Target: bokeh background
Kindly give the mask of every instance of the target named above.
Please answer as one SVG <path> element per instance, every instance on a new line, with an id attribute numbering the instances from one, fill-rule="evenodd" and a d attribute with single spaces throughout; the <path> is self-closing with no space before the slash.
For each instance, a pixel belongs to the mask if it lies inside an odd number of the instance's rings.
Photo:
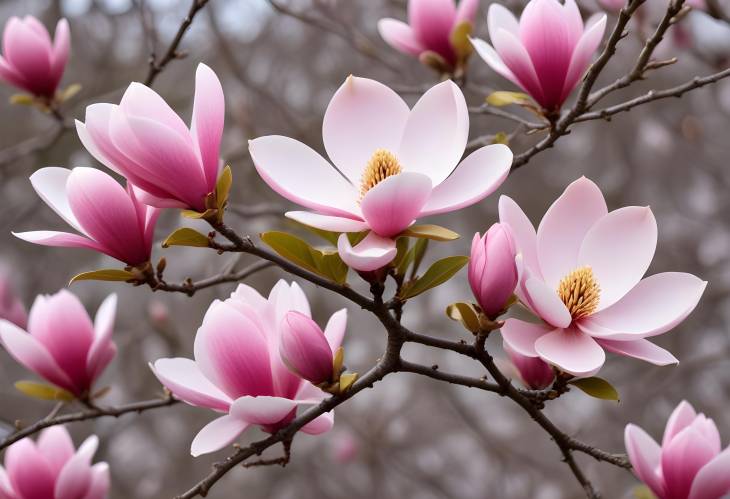
<path id="1" fill-rule="evenodd" d="M 569 182 L 585 174 L 604 190 L 611 209 L 625 205 L 651 205 L 659 224 L 659 245 L 650 273 L 674 270 L 695 273 L 710 282 L 699 308 L 679 327 L 657 340 L 681 360 L 680 366 L 663 368 L 612 356 L 601 374 L 620 389 L 621 403 L 596 400 L 574 390 L 547 408 L 548 415 L 569 434 L 610 451 L 623 453 L 623 428 L 628 421 L 638 423 L 658 438 L 671 409 L 684 398 L 716 420 L 726 443 L 730 438 L 730 294 L 730 171 L 729 166 L 730 82 L 720 83 L 675 99 L 653 103 L 605 122 L 585 122 L 510 176 L 498 193 L 478 205 L 434 220 L 464 235 L 456 242 L 431 244 L 427 262 L 448 254 L 467 254 L 471 236 L 495 222 L 498 194 L 511 195 L 536 222 Z M 582 498 L 582 492 L 552 442 L 511 400 L 402 373 L 391 376 L 338 409 L 334 431 L 320 437 L 300 436 L 294 442 L 292 462 L 285 468 L 235 469 L 211 491 L 210 498 L 516 498 Z M 221 76 L 226 96 L 227 114 L 222 156 L 233 168 L 234 184 L 228 222 L 240 232 L 254 234 L 273 228 L 305 234 L 280 216 L 288 206 L 257 177 L 247 152 L 247 139 L 272 133 L 293 136 L 322 152 L 321 119 L 330 96 L 349 74 L 375 78 L 394 87 L 411 103 L 436 80 L 431 70 L 385 46 L 374 28 L 379 17 L 405 18 L 405 0 L 278 0 L 302 19 L 277 11 L 267 0 L 213 0 L 196 18 L 181 46 L 188 56 L 172 62 L 155 82 L 155 89 L 188 120 L 191 112 L 195 65 L 203 60 Z M 34 194 L 27 177 L 40 166 L 100 166 L 86 153 L 72 129 L 39 152 L 19 154 L 25 145 L 43 143 L 53 134 L 54 120 L 31 109 L 5 104 L 13 90 L 0 87 L 0 200 L 0 257 L 4 272 L 28 307 L 37 294 L 58 292 L 78 272 L 119 265 L 87 251 L 37 247 L 13 238 L 11 230 L 65 229 L 57 216 Z M 118 101 L 129 82 L 145 78 L 151 49 L 162 54 L 189 8 L 188 0 L 3 0 L 0 4 L 0 23 L 12 15 L 34 14 L 52 28 L 60 15 L 70 19 L 73 54 L 63 84 L 81 83 L 83 90 L 62 110 L 67 119 L 83 119 L 86 104 Z M 169 498 L 188 489 L 225 453 L 193 459 L 188 447 L 197 430 L 214 417 L 212 412 L 181 405 L 136 415 L 78 423 L 70 427 L 77 443 L 91 432 L 102 437 L 98 458 L 111 462 L 114 498 Z M 233 283 L 205 290 L 191 298 L 117 284 L 82 282 L 71 286 L 93 313 L 108 293 L 119 293 L 120 305 L 114 337 L 121 351 L 103 380 L 113 389 L 103 402 L 113 404 L 156 397 L 162 390 L 146 363 L 163 356 L 191 356 L 194 334 L 209 303 L 232 292 Z M 680 61 L 608 99 L 616 103 L 652 88 L 663 88 L 721 69 L 730 51 L 729 27 L 694 12 L 679 25 L 684 31 L 661 46 L 662 53 Z M 364 373 L 383 351 L 385 334 L 374 319 L 329 292 L 304 285 L 320 324 L 339 308 L 349 307 L 350 322 L 345 343 L 349 368 Z M 447 303 L 470 298 L 464 270 L 455 279 L 407 304 L 403 322 L 413 330 L 454 340 L 467 337 L 462 329 L 443 315 Z M 219 256 L 211 251 L 175 248 L 163 250 L 157 245 L 154 258 L 167 257 L 169 281 L 203 277 L 252 262 L 251 257 Z M 2 352 L 0 358 L 0 418 L 9 426 L 15 421 L 32 422 L 48 413 L 51 404 L 31 401 L 14 390 L 14 381 L 33 378 Z M 637 482 L 630 473 L 577 454 L 577 458 L 606 498 L 629 497 Z M 469 104 L 476 106 L 494 89 L 515 90 L 477 58 L 472 58 L 465 91 Z M 478 366 L 451 354 L 408 346 L 405 357 L 476 377 L 483 374 Z M 598 83 L 609 83 L 628 69 L 639 51 L 640 30 L 635 25 Z M 512 130 L 515 124 L 494 117 L 473 114 L 470 139 Z M 265 294 L 284 273 L 272 267 L 251 278 L 248 283 Z M 171 210 L 158 223 L 158 241 L 185 222 Z M 540 137 L 516 135 L 509 145 L 520 153 Z M 483 0 L 475 31 L 486 39 L 486 11 L 489 1 Z M 591 1 L 579 2 L 585 17 L 600 7 Z M 242 441 L 262 436 L 250 430 Z M 350 282 L 360 288 L 359 278 L 351 273 Z M 647 0 L 661 8 L 665 0 Z M 519 11 L 520 1 L 508 4 Z"/>

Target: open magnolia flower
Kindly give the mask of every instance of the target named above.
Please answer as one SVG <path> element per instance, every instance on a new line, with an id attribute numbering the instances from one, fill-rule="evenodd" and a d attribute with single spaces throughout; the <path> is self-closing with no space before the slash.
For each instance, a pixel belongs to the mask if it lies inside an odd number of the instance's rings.
<path id="1" fill-rule="evenodd" d="M 146 204 L 163 208 L 168 207 L 187 208 L 200 212 L 207 210 L 206 199 L 215 189 L 221 165 L 219 152 L 224 123 L 225 105 L 221 84 L 214 72 L 207 65 L 199 64 L 196 73 L 196 85 L 191 124 L 189 129 L 182 120 L 155 91 L 139 83 L 132 83 L 125 92 L 119 105 L 104 103 L 94 104 L 86 108 L 86 123 L 76 122 L 77 134 L 91 155 L 107 167 L 123 176 L 139 190 L 139 194 Z"/>
<path id="2" fill-rule="evenodd" d="M 0 320 L 0 338 L 4 347 L 19 363 L 51 383 L 81 398 L 89 396 L 95 382 L 114 357 L 117 349 L 111 338 L 116 314 L 117 297 L 113 294 L 106 298 L 99 308 L 93 323 L 78 298 L 67 290 L 61 290 L 57 294 L 49 296 L 38 295 L 30 311 L 27 332 L 7 320 Z"/>
<path id="3" fill-rule="evenodd" d="M 395 237 L 406 229 L 419 217 L 456 210 L 480 201 L 496 189 L 507 178 L 513 155 L 507 146 L 498 144 L 481 147 L 459 163 L 466 146 L 469 128 L 468 112 L 462 91 L 451 80 L 440 83 L 425 93 L 412 109 L 391 89 L 373 80 L 350 76 L 333 96 L 324 116 L 323 135 L 325 148 L 335 167 L 309 147 L 291 138 L 280 136 L 264 136 L 251 141 L 249 147 L 255 165 L 262 178 L 279 194 L 316 212 L 295 211 L 287 213 L 288 217 L 313 227 L 341 233 L 371 231 L 354 249 L 344 233 L 338 240 L 339 253 L 344 262 L 356 270 L 371 271 L 387 265 L 396 255 Z"/>
<path id="4" fill-rule="evenodd" d="M 110 488 L 109 465 L 105 462 L 90 464 L 100 442 L 96 436 L 89 436 L 76 451 L 67 430 L 62 426 L 55 426 L 43 430 L 36 442 L 27 437 L 9 446 L 5 454 L 4 467 L 0 466 L 0 498 L 5 499 L 106 499 Z"/>
<path id="5" fill-rule="evenodd" d="M 94 168 L 78 167 L 72 170 L 56 167 L 48 167 L 39 170 L 30 177 L 31 183 L 41 199 L 63 219 L 83 235 L 53 231 L 37 231 L 14 233 L 16 237 L 37 244 L 48 246 L 87 248 L 103 253 L 132 266 L 140 265 L 150 260 L 155 226 L 160 210 L 141 203 L 130 185 L 125 189 L 110 176 Z"/>
<path id="6" fill-rule="evenodd" d="M 510 348 L 520 354 L 540 358 L 575 376 L 591 376 L 601 368 L 605 360 L 604 350 L 662 365 L 678 362 L 674 355 L 645 339 L 667 332 L 688 316 L 698 303 L 707 283 L 690 274 L 674 272 L 661 273 L 642 279 L 653 258 L 657 241 L 657 225 L 650 208 L 633 206 L 621 208 L 609 213 L 602 193 L 592 181 L 582 178 L 571 183 L 545 214 L 536 232 L 526 215 L 512 199 L 502 196 L 499 205 L 500 221 L 510 226 L 519 252 L 517 259 L 520 277 L 516 293 L 524 304 L 545 322 L 537 324 L 509 318 L 502 329 L 503 338 Z"/>
<path id="7" fill-rule="evenodd" d="M 583 76 L 604 34 L 606 23 L 606 15 L 602 13 L 591 17 L 584 26 L 580 12 L 574 0 L 565 0 L 564 4 L 557 0 L 531 0 L 524 9 L 519 22 L 509 10 L 500 4 L 494 2 L 489 8 L 487 21 L 492 46 L 480 39 L 472 39 L 472 43 L 477 52 L 494 71 L 516 84 L 526 92 L 548 112 L 556 112 Z"/>
<path id="8" fill-rule="evenodd" d="M 241 284 L 228 300 L 212 302 L 195 337 L 194 350 L 195 360 L 179 358 L 157 360 L 152 366 L 155 375 L 175 396 L 189 404 L 228 413 L 205 426 L 194 439 L 190 450 L 193 456 L 216 451 L 231 443 L 249 426 L 255 425 L 272 434 L 295 419 L 298 405 L 318 404 L 327 394 L 291 372 L 281 358 L 279 352 L 284 318 L 289 311 L 298 312 L 309 318 L 311 314 L 307 298 L 296 283 L 289 285 L 281 279 L 275 286 L 267 299 L 248 286 Z M 339 348 L 346 327 L 347 315 L 344 309 L 333 314 L 323 332 L 333 351 Z M 328 431 L 333 426 L 333 414 L 325 413 L 301 428 L 305 433 L 316 434 Z"/>

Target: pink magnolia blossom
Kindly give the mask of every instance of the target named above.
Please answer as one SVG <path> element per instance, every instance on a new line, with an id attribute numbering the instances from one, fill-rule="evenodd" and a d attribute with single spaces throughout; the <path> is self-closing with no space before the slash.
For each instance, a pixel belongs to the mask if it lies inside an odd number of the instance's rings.
<path id="1" fill-rule="evenodd" d="M 514 291 L 517 284 L 517 270 L 515 262 L 516 248 L 511 230 L 508 226 L 496 223 L 482 237 L 477 233 L 473 238 L 468 269 L 468 277 L 469 283 L 476 299 L 485 314 L 492 318 L 503 310 Z"/>
<path id="2" fill-rule="evenodd" d="M 6 320 L 0 320 L 0 338 L 5 348 L 19 363 L 53 384 L 79 397 L 88 396 L 95 382 L 116 354 L 116 346 L 111 339 L 116 311 L 117 297 L 113 294 L 106 298 L 99 308 L 93 323 L 78 298 L 67 290 L 62 290 L 51 296 L 39 295 L 31 308 L 27 332 Z"/>
<path id="3" fill-rule="evenodd" d="M 642 279 L 653 258 L 657 241 L 657 223 L 650 208 L 634 206 L 621 208 L 609 213 L 602 193 L 593 182 L 583 177 L 570 184 L 545 214 L 536 232 L 528 218 L 512 199 L 503 196 L 499 202 L 500 221 L 510 226 L 520 253 L 517 258 L 520 277 L 516 293 L 524 305 L 544 321 L 540 324 L 508 319 L 502 329 L 503 340 L 515 351 L 529 357 L 538 357 L 575 376 L 591 376 L 601 368 L 605 360 L 604 350 L 662 365 L 679 362 L 672 354 L 645 339 L 667 332 L 687 317 L 698 303 L 707 283 L 690 274 L 674 272 L 659 273 Z"/>
<path id="4" fill-rule="evenodd" d="M 64 220 L 82 235 L 53 231 L 38 231 L 14 233 L 19 238 L 37 244 L 48 246 L 87 248 L 103 253 L 132 266 L 142 264 L 150 260 L 155 226 L 160 210 L 143 204 L 129 185 L 126 190 L 108 175 L 94 168 L 78 167 L 72 170 L 56 167 L 40 169 L 29 178 L 38 195 Z"/>
<path id="5" fill-rule="evenodd" d="M 522 355 L 512 349 L 504 342 L 503 347 L 508 356 L 518 378 L 525 387 L 536 390 L 541 390 L 550 386 L 555 378 L 555 373 L 552 367 L 547 363 L 538 357 L 530 357 Z"/>
<path id="6" fill-rule="evenodd" d="M 719 432 L 713 420 L 702 414 L 697 414 L 692 406 L 684 400 L 675 409 L 667 422 L 661 446 L 641 428 L 632 424 L 627 425 L 625 431 L 625 444 L 629 459 L 637 476 L 644 482 L 659 499 L 720 499 L 730 492 L 730 447 L 722 450 Z"/>
<path id="7" fill-rule="evenodd" d="M 156 92 L 142 84 L 134 82 L 127 89 L 119 105 L 104 103 L 94 104 L 86 108 L 86 123 L 75 122 L 79 138 L 90 154 L 110 169 L 122 175 L 137 188 L 144 202 L 153 206 L 187 208 L 202 212 L 206 209 L 205 198 L 214 191 L 221 166 L 219 152 L 225 115 L 224 96 L 220 82 L 214 72 L 206 65 L 200 63 L 196 72 L 196 87 L 190 129 Z"/>
<path id="8" fill-rule="evenodd" d="M 27 324 L 27 312 L 25 307 L 13 288 L 9 274 L 9 270 L 0 266 L 0 319 L 4 319 L 12 323 L 21 328 L 25 328 Z"/>
<path id="9" fill-rule="evenodd" d="M 290 311 L 285 316 L 281 325 L 281 340 L 279 346 L 279 351 L 282 359 L 292 372 L 316 385 L 331 380 L 333 373 L 333 361 L 335 352 L 339 345 L 331 345 L 322 329 L 308 316 L 300 312 Z"/>
<path id="10" fill-rule="evenodd" d="M 64 18 L 58 21 L 53 42 L 43 24 L 32 16 L 27 16 L 22 19 L 14 16 L 7 21 L 3 34 L 3 56 L 0 56 L 0 80 L 32 94 L 49 100 L 53 98 L 63 74 L 70 53 L 70 35 L 68 23 Z"/>
<path id="11" fill-rule="evenodd" d="M 456 5 L 454 0 L 408 0 L 408 24 L 396 19 L 388 18 L 381 19 L 377 25 L 379 33 L 386 42 L 395 49 L 406 54 L 418 56 L 427 51 L 434 52 L 440 56 L 452 67 L 456 65 L 458 56 L 453 47 L 451 37 L 454 30 L 458 25 L 464 22 L 474 23 L 478 5 L 478 0 L 462 0 Z"/>
<path id="12" fill-rule="evenodd" d="M 324 146 L 335 167 L 311 148 L 291 138 L 280 136 L 260 137 L 250 142 L 249 149 L 258 173 L 278 194 L 315 212 L 295 211 L 287 213 L 288 217 L 310 226 L 341 233 L 371 231 L 354 249 L 345 234 L 340 235 L 338 246 L 340 256 L 350 267 L 363 271 L 376 270 L 388 264 L 396 255 L 395 237 L 407 228 L 419 217 L 453 211 L 480 201 L 496 189 L 508 175 L 513 153 L 506 146 L 498 144 L 482 147 L 460 162 L 468 139 L 469 117 L 462 91 L 451 81 L 440 83 L 425 93 L 412 109 L 391 89 L 373 80 L 349 76 L 332 98 L 324 116 L 323 129 Z"/>
<path id="13" fill-rule="evenodd" d="M 531 0 L 524 9 L 519 22 L 509 10 L 500 4 L 494 2 L 489 8 L 487 21 L 492 46 L 480 39 L 472 39 L 472 43 L 477 52 L 494 71 L 513 82 L 527 93 L 548 112 L 557 111 L 583 76 L 604 34 L 606 23 L 606 15 L 602 13 L 591 17 L 584 26 L 579 10 L 574 0 L 565 0 L 564 4 L 556 0 Z"/>
<path id="14" fill-rule="evenodd" d="M 310 310 L 307 298 L 296 283 L 289 285 L 281 279 L 275 286 L 267 299 L 249 286 L 241 284 L 228 300 L 211 303 L 196 336 L 194 346 L 194 360 L 184 358 L 158 359 L 152 366 L 155 375 L 175 396 L 191 405 L 209 408 L 226 414 L 211 422 L 200 431 L 192 443 L 191 454 L 196 456 L 218 450 L 233 442 L 247 427 L 255 425 L 272 434 L 295 418 L 298 406 L 318 403 L 326 397 L 326 393 L 291 372 L 280 357 L 279 349 L 282 333 L 282 322 L 288 311 L 296 311 L 309 318 Z M 347 316 L 345 309 L 332 314 L 324 333 L 333 350 L 338 349 L 344 334 Z M 333 426 L 333 414 L 325 413 L 301 428 L 305 433 L 316 434 L 328 431 Z"/>
<path id="15" fill-rule="evenodd" d="M 76 451 L 68 431 L 62 426 L 53 426 L 42 431 L 36 443 L 28 437 L 10 445 L 5 454 L 4 467 L 0 466 L 0 499 L 104 499 L 108 496 L 110 485 L 109 465 L 105 462 L 90 464 L 99 444 L 97 436 L 89 436 Z"/>

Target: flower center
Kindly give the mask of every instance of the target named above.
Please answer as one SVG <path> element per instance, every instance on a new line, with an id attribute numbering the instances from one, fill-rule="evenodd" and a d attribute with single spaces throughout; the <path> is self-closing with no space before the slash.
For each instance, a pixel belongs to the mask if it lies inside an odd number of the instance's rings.
<path id="1" fill-rule="evenodd" d="M 364 170 L 361 178 L 360 195 L 361 199 L 373 187 L 382 181 L 391 176 L 401 173 L 402 169 L 400 164 L 394 154 L 385 149 L 377 149 L 367 164 Z"/>
<path id="2" fill-rule="evenodd" d="M 584 266 L 573 271 L 561 280 L 558 287 L 557 292 L 560 298 L 568 309 L 573 319 L 576 320 L 590 315 L 597 309 L 600 299 L 600 287 L 597 282 L 590 266 Z"/>

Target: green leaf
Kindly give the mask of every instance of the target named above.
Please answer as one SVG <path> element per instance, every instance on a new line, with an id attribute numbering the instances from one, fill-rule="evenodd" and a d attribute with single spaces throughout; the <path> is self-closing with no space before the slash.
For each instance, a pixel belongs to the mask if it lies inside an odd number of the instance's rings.
<path id="1" fill-rule="evenodd" d="M 494 136 L 492 140 L 492 144 L 500 144 L 509 145 L 509 136 L 504 132 L 497 132 Z"/>
<path id="2" fill-rule="evenodd" d="M 411 298 L 442 284 L 447 281 L 457 273 L 462 267 L 468 263 L 470 257 L 464 256 L 451 256 L 437 261 L 426 271 L 422 277 L 408 283 L 401 291 L 399 298 L 404 299 Z"/>
<path id="3" fill-rule="evenodd" d="M 527 94 L 519 92 L 503 91 L 496 91 L 489 95 L 486 99 L 487 104 L 497 107 L 501 107 L 513 104 L 520 105 L 532 104 L 531 98 Z"/>
<path id="4" fill-rule="evenodd" d="M 633 490 L 633 495 L 634 499 L 657 499 L 650 489 L 645 485 L 636 486 Z"/>
<path id="5" fill-rule="evenodd" d="M 70 85 L 61 91 L 58 96 L 58 100 L 63 103 L 69 100 L 79 93 L 82 88 L 81 84 L 75 83 Z"/>
<path id="6" fill-rule="evenodd" d="M 277 253 L 284 258 L 303 268 L 340 284 L 345 284 L 348 269 L 335 250 L 320 250 L 312 247 L 305 241 L 288 233 L 274 231 L 261 234 L 261 239 Z"/>
<path id="7" fill-rule="evenodd" d="M 409 245 L 410 245 L 409 239 L 405 237 L 398 237 L 396 240 L 396 250 L 397 248 L 396 256 L 390 264 L 394 268 L 396 269 L 396 274 L 400 275 L 398 271 L 403 261 L 407 258 L 410 251 Z"/>
<path id="8" fill-rule="evenodd" d="M 318 264 L 322 275 L 329 278 L 338 284 L 344 284 L 346 281 L 347 275 L 349 268 L 342 260 L 336 250 L 326 250 L 324 251 L 315 249 L 314 251 L 322 254 L 321 260 Z"/>
<path id="9" fill-rule="evenodd" d="M 101 269 L 98 270 L 81 273 L 75 276 L 69 281 L 69 285 L 77 281 L 89 280 L 110 281 L 128 281 L 135 278 L 135 274 L 126 270 L 114 269 Z"/>
<path id="10" fill-rule="evenodd" d="M 439 241 L 450 241 L 460 238 L 459 234 L 441 226 L 430 224 L 425 224 L 421 225 L 413 225 L 400 234 L 401 236 L 419 238 L 424 238 Z"/>
<path id="11" fill-rule="evenodd" d="M 466 329 L 475 334 L 480 331 L 479 311 L 473 304 L 461 302 L 457 302 L 449 305 L 446 309 L 446 314 L 449 318 L 462 324 Z"/>
<path id="12" fill-rule="evenodd" d="M 216 196 L 217 208 L 220 210 L 226 206 L 232 184 L 232 174 L 230 165 L 226 165 L 221 174 L 217 182 L 215 192 Z"/>
<path id="13" fill-rule="evenodd" d="M 577 387 L 590 396 L 605 400 L 619 401 L 619 392 L 607 381 L 598 377 L 590 377 L 588 378 L 582 378 L 571 381 L 569 383 Z"/>
<path id="14" fill-rule="evenodd" d="M 208 236 L 201 233 L 191 228 L 184 227 L 176 230 L 166 238 L 162 245 L 163 249 L 172 246 L 203 247 L 209 247 L 210 243 Z"/>
<path id="15" fill-rule="evenodd" d="M 52 400 L 69 402 L 75 399 L 75 396 L 71 393 L 61 388 L 48 384 L 31 381 L 19 381 L 15 383 L 15 388 L 26 396 L 42 400 Z"/>
<path id="16" fill-rule="evenodd" d="M 347 232 L 347 236 L 350 243 L 353 247 L 355 246 L 360 242 L 367 236 L 368 232 L 369 231 L 362 231 L 364 232 L 348 233 Z"/>
<path id="17" fill-rule="evenodd" d="M 358 378 L 358 373 L 345 373 L 340 376 L 339 383 L 339 392 L 342 393 L 346 392 Z"/>
<path id="18" fill-rule="evenodd" d="M 462 21 L 453 28 L 450 34 L 450 43 L 456 54 L 458 60 L 463 62 L 470 56 L 473 51 L 473 48 L 469 40 L 469 36 L 471 35 L 473 28 L 472 22 L 466 21 Z"/>
<path id="19" fill-rule="evenodd" d="M 415 276 L 425 255 L 429 243 L 429 239 L 423 238 L 417 240 L 414 246 L 413 261 L 411 276 Z"/>
<path id="20" fill-rule="evenodd" d="M 32 106 L 36 104 L 36 100 L 34 96 L 27 94 L 13 94 L 9 99 L 10 104 L 28 106 Z"/>
<path id="21" fill-rule="evenodd" d="M 334 246 L 337 246 L 337 241 L 339 237 L 340 233 L 321 229 L 297 222 L 294 222 L 305 228 L 309 231 L 325 240 Z"/>
<path id="22" fill-rule="evenodd" d="M 219 211 L 215 209 L 207 209 L 203 212 L 198 212 L 194 210 L 190 210 L 186 209 L 187 210 L 181 210 L 181 215 L 186 218 L 195 219 L 206 219 L 212 216 Z"/>

